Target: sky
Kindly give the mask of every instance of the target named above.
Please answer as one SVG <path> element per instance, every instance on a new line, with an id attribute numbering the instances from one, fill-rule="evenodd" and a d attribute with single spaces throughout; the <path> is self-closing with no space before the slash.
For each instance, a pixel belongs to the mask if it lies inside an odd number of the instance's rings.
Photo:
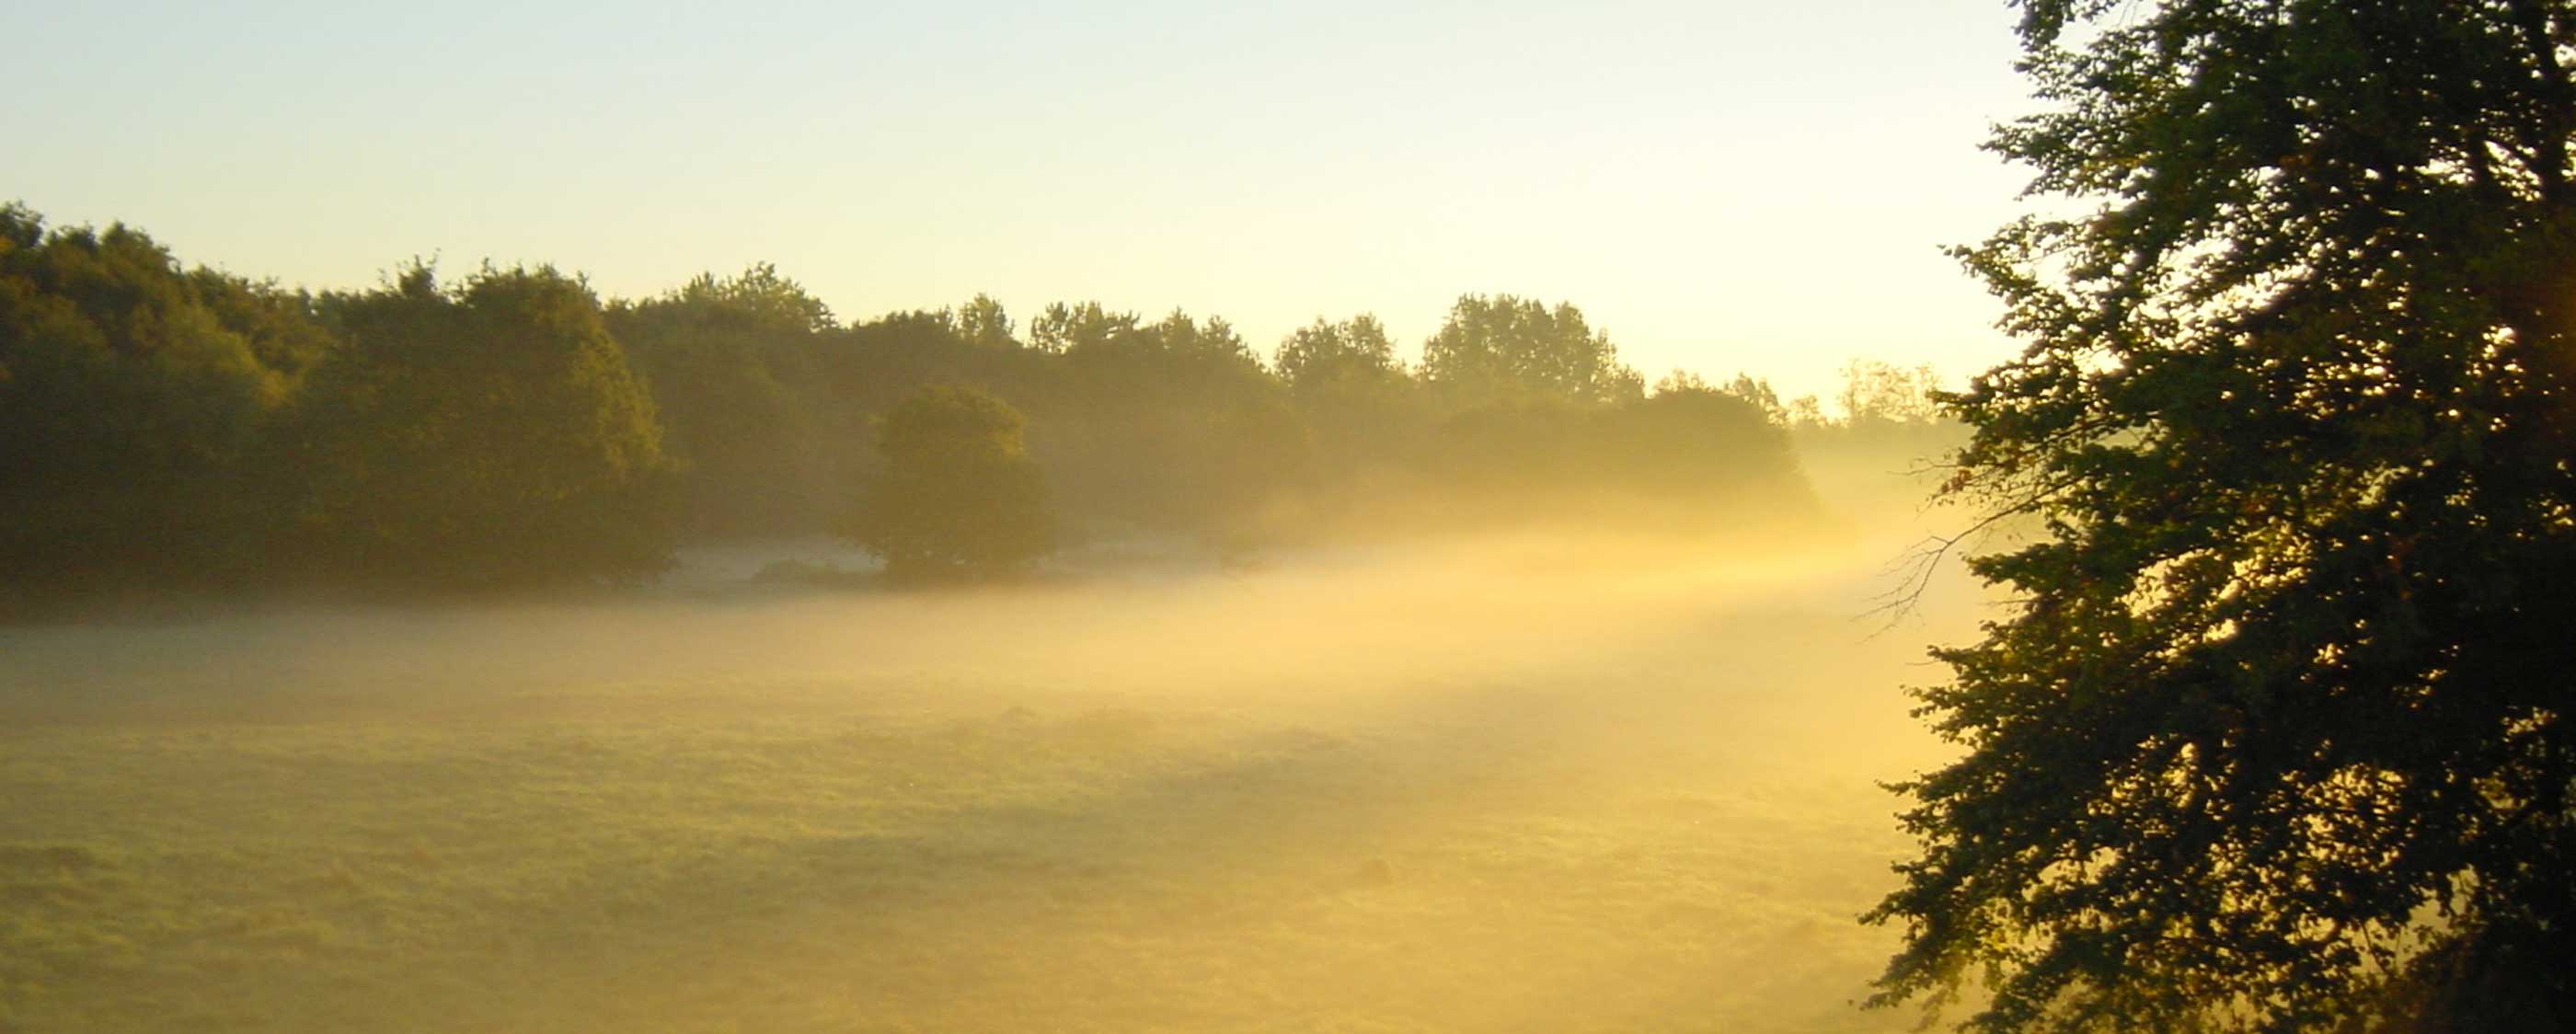
<path id="1" fill-rule="evenodd" d="M 414 255 L 461 274 L 485 261 L 555 263 L 611 296 L 640 297 L 765 260 L 804 284 L 846 320 L 994 295 L 1023 322 L 1050 301 L 1096 299 L 1115 309 L 1225 316 L 1265 355 L 1297 325 L 1371 311 L 1413 349 L 1461 293 L 1509 293 L 1577 304 L 1649 378 L 1680 367 L 1718 379 L 1743 370 L 1828 399 L 1848 359 L 1932 364 L 1954 381 L 2015 351 L 1992 325 L 1998 306 L 1939 249 L 1978 240 L 2015 213 L 2024 174 L 1978 148 L 1990 125 L 2033 109 L 2012 66 L 2014 13 L 2003 0 L 1385 3 L 703 3 L 0 3 L 14 74 L 0 113 L 0 193 L 61 224 L 125 222 L 146 230 L 184 261 L 315 288 L 366 287 Z"/>

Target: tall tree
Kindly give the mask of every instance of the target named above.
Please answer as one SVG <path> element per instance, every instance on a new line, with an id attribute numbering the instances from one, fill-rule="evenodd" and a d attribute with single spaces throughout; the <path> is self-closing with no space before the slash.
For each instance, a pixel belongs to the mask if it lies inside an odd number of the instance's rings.
<path id="1" fill-rule="evenodd" d="M 666 304 L 691 310 L 712 322 L 748 327 L 819 332 L 833 330 L 839 325 L 829 307 L 793 279 L 780 275 L 773 264 L 757 261 L 740 274 L 722 278 L 703 272 L 660 300 Z"/>
<path id="2" fill-rule="evenodd" d="M 1396 359 L 1392 341 L 1376 316 L 1364 314 L 1338 322 L 1317 321 L 1286 336 L 1275 353 L 1274 368 L 1289 388 L 1294 408 L 1303 415 L 1322 465 L 1341 472 L 1344 480 L 1373 477 L 1402 457 L 1407 443 L 1419 441 L 1427 424 L 1419 388 Z"/>
<path id="3" fill-rule="evenodd" d="M 982 347 L 1007 349 L 1020 347 L 1014 335 L 1014 322 L 1000 302 L 983 293 L 979 293 L 956 309 L 954 319 L 958 335 L 968 343 Z"/>
<path id="4" fill-rule="evenodd" d="M 568 580 L 623 579 L 656 572 L 667 562 L 666 465 L 653 403 L 604 323 L 588 286 L 548 267 L 485 269 L 453 291 L 440 286 L 426 266 L 415 266 L 381 290 L 326 300 L 326 308 L 350 336 L 352 347 L 317 371 L 297 417 L 317 484 L 306 519 L 341 572 L 399 586 L 482 587 Z"/>
<path id="5" fill-rule="evenodd" d="M 1319 318 L 1311 325 L 1292 332 L 1279 346 L 1273 363 L 1278 375 L 1300 394 L 1337 390 L 1367 390 L 1403 377 L 1403 370 L 1395 358 L 1393 344 L 1379 320 L 1374 315 L 1364 314 L 1336 323 Z"/>
<path id="6" fill-rule="evenodd" d="M 1072 305 L 1060 302 L 1049 305 L 1029 326 L 1030 345 L 1043 352 L 1060 354 L 1084 347 L 1096 347 L 1137 329 L 1139 318 L 1132 312 L 1111 312 L 1095 301 Z"/>
<path id="7" fill-rule="evenodd" d="M 328 335 L 302 320 L 301 300 L 209 271 L 185 274 L 168 252 L 142 232 L 126 227 L 45 229 L 36 213 L 14 204 L 0 207 L 0 593 L 70 593 L 222 585 L 252 571 L 275 521 L 265 504 L 291 472 L 250 463 L 271 416 L 303 371 L 333 345 Z"/>
<path id="8" fill-rule="evenodd" d="M 1616 350 L 1606 333 L 1590 327 L 1581 311 L 1568 302 L 1550 308 L 1533 299 L 1469 294 L 1458 298 L 1442 327 L 1426 341 L 1420 375 L 1426 382 L 1472 401 L 1558 399 L 1589 402 L 1630 400 L 1642 395 L 1642 377 L 1617 361 Z"/>
<path id="9" fill-rule="evenodd" d="M 2576 1024 L 2576 735 L 2576 633 L 2576 185 L 2576 10 L 2563 0 L 2022 0 L 2025 67 L 2049 109 L 2000 130 L 1991 147 L 2036 169 L 2035 192 L 2078 202 L 2018 221 L 1961 256 L 2002 298 L 2027 350 L 1952 400 L 1974 429 L 1951 489 L 2045 526 L 2036 542 L 1969 562 L 2019 599 L 1973 646 L 1936 651 L 1952 677 L 1918 695 L 1963 758 L 1903 785 L 1924 851 L 1872 917 L 1905 928 L 1878 1001 L 1933 996 L 1975 974 L 1992 999 L 1967 1025 L 1986 1032 L 2110 1028 L 2564 1030 Z"/>
<path id="10" fill-rule="evenodd" d="M 825 525 L 844 503 L 848 482 L 833 445 L 845 439 L 821 364 L 820 342 L 838 333 L 829 308 L 764 262 L 728 278 L 703 273 L 678 289 L 643 301 L 611 303 L 605 322 L 647 384 L 666 433 L 664 446 L 677 466 L 687 531 L 737 534 L 811 529 Z"/>

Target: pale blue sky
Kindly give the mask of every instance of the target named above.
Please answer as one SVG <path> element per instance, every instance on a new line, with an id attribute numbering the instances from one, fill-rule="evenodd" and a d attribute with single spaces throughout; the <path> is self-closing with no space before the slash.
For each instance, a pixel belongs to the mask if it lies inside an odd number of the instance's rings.
<path id="1" fill-rule="evenodd" d="M 1861 3 L 1185 3 L 573 4 L 32 4 L 0 0 L 14 87 L 0 104 L 0 191 L 63 223 L 129 221 L 188 260 L 317 287 L 365 285 L 406 256 L 435 254 L 457 272 L 484 260 L 556 262 L 613 295 L 650 295 L 695 273 L 772 260 L 850 318 L 995 294 L 1023 320 L 1050 300 L 1096 298 L 1116 308 L 1227 315 L 1262 351 L 1312 317 L 1374 311 L 1410 347 L 1462 291 L 1509 292 L 1577 302 L 1640 369 L 1766 374 L 1790 391 L 1827 391 L 1847 357 L 1934 362 L 1955 376 L 2010 354 L 1991 324 L 1996 308 L 1937 248 L 1978 238 L 2011 213 L 2022 175 L 1976 149 L 1988 123 L 2026 110 L 2004 0 Z"/>

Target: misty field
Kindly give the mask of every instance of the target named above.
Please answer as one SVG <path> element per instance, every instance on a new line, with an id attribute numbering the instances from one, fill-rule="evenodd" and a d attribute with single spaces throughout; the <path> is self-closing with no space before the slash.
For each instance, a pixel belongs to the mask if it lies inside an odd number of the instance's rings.
<path id="1" fill-rule="evenodd" d="M 1908 850 L 1874 781 L 1907 775 L 1944 755 L 1904 714 L 1925 641 L 1959 635 L 1977 610 L 1945 583 L 1924 615 L 1888 634 L 1862 617 L 1887 551 L 1860 547 L 1825 557 L 1579 553 L 1533 547 L 1398 557 L 1359 553 L 1286 561 L 1235 576 L 1179 571 L 1021 589 L 923 594 L 778 589 L 498 608 L 256 613 L 149 624 L 0 630 L 0 1031 L 1846 1031 L 1907 1029 L 1915 1016 L 1853 1007 L 1896 939 L 1852 920 L 1893 883 L 1886 866 Z"/>

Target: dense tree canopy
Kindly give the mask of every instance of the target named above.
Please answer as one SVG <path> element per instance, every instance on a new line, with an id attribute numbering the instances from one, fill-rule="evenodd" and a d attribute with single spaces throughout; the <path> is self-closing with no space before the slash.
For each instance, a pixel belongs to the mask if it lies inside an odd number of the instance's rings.
<path id="1" fill-rule="evenodd" d="M 1153 321 L 1091 301 L 1052 304 L 1020 330 L 994 298 L 847 322 L 774 266 L 699 276 L 663 295 L 601 303 L 580 278 L 545 267 L 490 269 L 449 284 L 417 261 L 374 290 L 314 295 L 176 263 L 156 242 L 130 228 L 47 230 L 30 210 L 8 206 L 0 228 L 0 609 L 181 590 L 448 590 L 633 579 L 656 571 L 683 540 L 819 534 L 842 522 L 865 485 L 886 514 L 891 491 L 947 491 L 910 453 L 853 447 L 931 386 L 958 385 L 1027 420 L 991 485 L 1037 484 L 1021 471 L 1044 469 L 1051 541 L 1178 537 L 1229 550 L 1294 540 L 1412 535 L 1535 521 L 1726 523 L 1738 514 L 1795 511 L 1809 496 L 1782 429 L 1793 417 L 1758 382 L 1730 395 L 1678 377 L 1648 397 L 1604 334 L 1571 305 L 1465 295 L 1412 371 L 1373 315 L 1318 321 L 1279 342 L 1271 368 L 1227 320 L 1175 311 Z"/>
<path id="2" fill-rule="evenodd" d="M 453 291 L 440 287 L 427 267 L 414 266 L 396 283 L 374 292 L 324 299 L 352 346 L 322 369 L 303 402 L 301 455 L 315 480 L 306 520 L 341 569 L 373 582 L 492 586 L 578 577 L 625 578 L 657 571 L 668 551 L 660 428 L 652 400 L 605 328 L 597 301 L 585 285 L 548 268 L 485 269 Z"/>
<path id="3" fill-rule="evenodd" d="M 819 524 L 843 508 L 850 469 L 840 449 L 816 448 L 815 442 L 843 440 L 856 428 L 854 416 L 835 413 L 815 343 L 838 331 L 827 306 L 764 263 L 731 277 L 703 275 L 659 297 L 610 305 L 605 322 L 649 387 L 666 432 L 664 445 L 682 471 L 681 516 L 690 532 L 722 534 L 755 533 L 787 523 Z"/>
<path id="4" fill-rule="evenodd" d="M 2561 0 L 2172 0 L 2152 4 L 2024 0 L 2025 65 L 2050 109 L 2000 130 L 1994 148 L 2037 169 L 2036 191 L 2092 203 L 2022 220 L 1962 257 L 2004 299 L 2027 352 L 1974 382 L 1955 407 L 1974 427 L 1953 490 L 2045 526 L 2035 542 L 1971 561 L 1975 573 L 2013 588 L 2018 602 L 1974 646 L 1940 651 L 1952 680 L 1922 692 L 1928 714 L 1967 751 L 1961 761 L 1904 785 L 1925 850 L 1874 917 L 1903 925 L 1908 942 L 1882 979 L 1882 1002 L 1915 997 L 1975 976 L 1993 996 L 1971 1025 L 1988 1031 L 2181 1028 L 2539 1030 L 2575 1025 L 2576 741 L 2569 735 L 2576 614 L 2576 286 L 2576 9 Z"/>
<path id="5" fill-rule="evenodd" d="M 999 301 L 980 293 L 955 310 L 954 319 L 957 332 L 966 343 L 985 348 L 1006 349 L 1019 347 L 1013 335 L 1013 321 Z"/>
<path id="6" fill-rule="evenodd" d="M 1024 451 L 1022 414 L 988 393 L 964 387 L 932 386 L 913 395 L 881 418 L 877 443 L 886 460 L 885 472 L 870 486 L 848 529 L 851 536 L 886 562 L 888 574 L 901 578 L 987 577 L 1021 570 L 1052 548 L 1053 532 L 1042 474 Z"/>
<path id="7" fill-rule="evenodd" d="M 1373 316 L 1363 315 L 1336 323 L 1319 318 L 1311 325 L 1292 332 L 1282 343 L 1275 354 L 1274 368 L 1293 390 L 1305 394 L 1386 384 L 1404 376 L 1392 342 L 1380 322 Z"/>
<path id="8" fill-rule="evenodd" d="M 235 491 L 264 428 L 298 377 L 328 349 L 327 339 L 296 322 L 304 299 L 217 275 L 188 276 L 148 235 L 123 226 L 46 231 L 34 212 L 12 205 L 0 208 L 0 591 L 23 585 L 113 590 L 154 583 L 221 584 L 239 573 L 253 551 L 263 493 Z"/>
<path id="9" fill-rule="evenodd" d="M 1394 342 L 1376 317 L 1364 314 L 1336 322 L 1321 318 L 1288 334 L 1275 351 L 1273 367 L 1289 389 L 1290 403 L 1303 417 L 1318 464 L 1345 473 L 1346 482 L 1386 476 L 1405 466 L 1404 444 L 1423 440 L 1436 415 L 1424 406 L 1420 387 L 1397 358 Z"/>
<path id="10" fill-rule="evenodd" d="M 1472 398 L 1503 396 L 1606 402 L 1635 398 L 1642 392 L 1639 374 L 1618 362 L 1616 351 L 1607 334 L 1590 326 L 1581 311 L 1568 302 L 1551 308 L 1538 301 L 1506 294 L 1490 296 L 1470 294 L 1457 299 L 1441 328 L 1425 343 L 1420 373 L 1426 382 Z"/>

